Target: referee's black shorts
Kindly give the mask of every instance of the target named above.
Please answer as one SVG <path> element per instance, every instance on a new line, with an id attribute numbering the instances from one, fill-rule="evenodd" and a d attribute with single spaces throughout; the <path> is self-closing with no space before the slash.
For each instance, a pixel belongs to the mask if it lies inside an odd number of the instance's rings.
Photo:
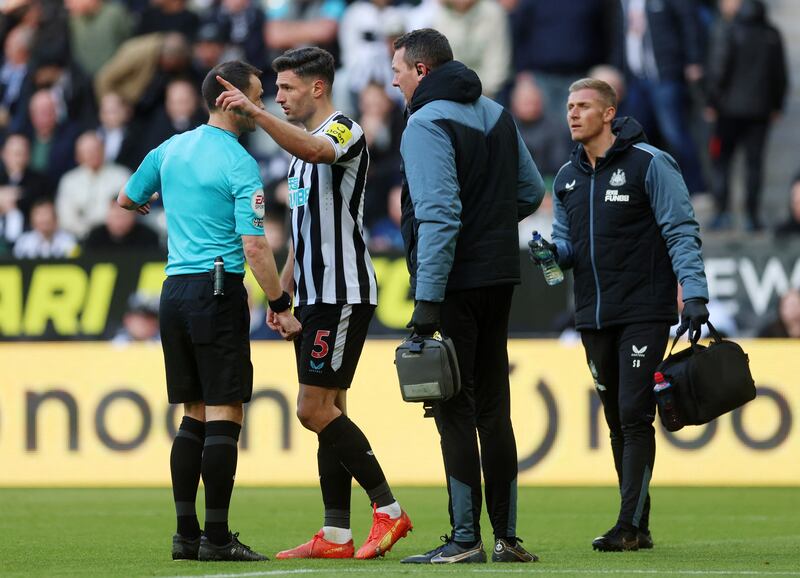
<path id="1" fill-rule="evenodd" d="M 365 342 L 369 325 L 374 313 L 375 306 L 368 304 L 313 304 L 295 307 L 295 315 L 302 325 L 301 335 L 294 341 L 299 384 L 330 388 L 349 389 Z"/>
<path id="2" fill-rule="evenodd" d="M 249 325 L 249 309 L 242 275 L 225 274 L 224 296 L 213 296 L 213 276 L 209 274 L 169 276 L 163 283 L 160 304 L 160 330 L 165 363 L 169 403 L 181 403 L 201 401 L 208 405 L 225 405 L 249 401 L 252 394 L 253 370 L 250 358 Z"/>

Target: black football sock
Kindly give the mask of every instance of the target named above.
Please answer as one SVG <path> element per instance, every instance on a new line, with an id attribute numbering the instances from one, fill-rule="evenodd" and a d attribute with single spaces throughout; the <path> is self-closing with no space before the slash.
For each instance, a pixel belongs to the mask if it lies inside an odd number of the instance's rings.
<path id="1" fill-rule="evenodd" d="M 375 456 L 365 435 L 346 415 L 342 414 L 327 425 L 318 435 L 320 446 L 328 446 L 336 455 L 341 463 L 367 492 L 371 502 L 376 503 L 378 507 L 387 506 L 395 501 L 382 470 Z"/>
<path id="2" fill-rule="evenodd" d="M 323 525 L 333 527 L 350 529 L 350 513 L 352 476 L 341 463 L 337 455 L 330 446 L 319 444 L 317 456 L 320 484 L 325 511 Z"/>
<path id="3" fill-rule="evenodd" d="M 170 465 L 173 493 L 177 519 L 177 533 L 188 539 L 194 539 L 200 536 L 200 528 L 196 513 L 195 505 L 201 471 L 202 458 L 205 434 L 205 423 L 184 415 L 179 429 L 173 441 L 170 459 Z"/>
<path id="4" fill-rule="evenodd" d="M 206 422 L 206 434 L 202 465 L 202 476 L 205 489 L 205 497 L 206 513 L 204 531 L 209 540 L 216 545 L 223 545 L 229 543 L 228 512 L 233 488 L 238 456 L 238 440 L 241 426 L 235 422 L 221 420 Z"/>

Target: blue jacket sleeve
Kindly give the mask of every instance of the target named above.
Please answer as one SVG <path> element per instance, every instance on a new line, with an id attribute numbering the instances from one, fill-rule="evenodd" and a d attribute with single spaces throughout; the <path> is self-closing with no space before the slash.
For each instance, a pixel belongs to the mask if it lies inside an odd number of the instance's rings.
<path id="1" fill-rule="evenodd" d="M 645 186 L 655 217 L 667 246 L 674 272 L 683 290 L 683 300 L 698 298 L 708 301 L 709 297 L 701 249 L 699 229 L 690 200 L 688 190 L 675 160 L 664 152 L 658 150 L 650 164 L 645 179 Z"/>
<path id="2" fill-rule="evenodd" d="M 545 193 L 545 189 L 544 182 L 539 171 L 518 130 L 517 131 L 519 165 L 517 189 L 518 193 L 517 199 L 518 215 L 519 222 L 537 210 L 541 203 Z"/>
<path id="3" fill-rule="evenodd" d="M 564 270 L 572 268 L 574 264 L 574 252 L 569 233 L 569 227 L 568 216 L 562 202 L 555 193 L 558 188 L 559 179 L 561 171 L 560 169 L 553 182 L 553 208 L 554 218 L 552 230 L 552 241 L 557 247 L 559 266 Z M 562 169 L 570 163 L 561 166 Z"/>
<path id="4" fill-rule="evenodd" d="M 448 278 L 452 267 L 456 244 L 461 225 L 461 213 L 460 186 L 457 178 L 455 162 L 455 152 L 447 134 L 432 122 L 412 118 L 404 131 L 401 143 L 401 151 L 411 198 L 418 227 L 417 242 L 416 300 L 443 302 Z"/>

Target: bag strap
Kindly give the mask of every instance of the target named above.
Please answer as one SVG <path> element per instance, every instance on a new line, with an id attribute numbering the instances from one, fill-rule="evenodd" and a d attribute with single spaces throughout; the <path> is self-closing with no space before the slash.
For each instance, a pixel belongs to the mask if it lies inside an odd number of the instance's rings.
<path id="1" fill-rule="evenodd" d="M 689 325 L 685 323 L 681 323 L 678 328 L 669 351 L 668 355 L 672 355 L 673 350 L 678 341 L 683 335 L 687 333 L 689 329 Z M 723 340 L 720 335 L 710 321 L 709 320 L 704 324 L 708 326 L 713 342 L 719 343 Z M 694 348 L 697 344 L 696 340 L 692 342 L 690 337 L 690 345 Z"/>

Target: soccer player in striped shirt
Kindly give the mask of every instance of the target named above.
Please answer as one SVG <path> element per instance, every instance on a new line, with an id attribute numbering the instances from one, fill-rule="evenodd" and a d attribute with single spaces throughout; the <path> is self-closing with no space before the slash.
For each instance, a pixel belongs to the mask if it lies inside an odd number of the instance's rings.
<path id="1" fill-rule="evenodd" d="M 350 517 L 350 498 L 352 477 L 365 489 L 373 506 L 373 526 L 363 546 L 355 554 L 355 558 L 366 559 L 383 555 L 412 528 L 411 521 L 395 499 L 365 435 L 346 415 L 346 394 L 352 380 L 377 301 L 375 273 L 363 237 L 364 188 L 369 159 L 365 138 L 359 125 L 335 109 L 330 98 L 335 68 L 332 56 L 322 48 L 310 47 L 289 50 L 272 63 L 277 75 L 277 99 L 288 120 L 303 125 L 305 131 L 262 110 L 222 78 L 217 78 L 227 90 L 217 100 L 218 106 L 248 115 L 292 156 L 288 178 L 292 226 L 292 246 L 281 278 L 284 289 L 295 294 L 295 313 L 304 328 L 295 342 L 299 387 L 297 414 L 303 426 L 318 434 L 319 446 L 317 457 L 325 512 L 323 527 L 309 542 L 277 554 L 277 558 L 351 558 L 354 554 Z"/>

